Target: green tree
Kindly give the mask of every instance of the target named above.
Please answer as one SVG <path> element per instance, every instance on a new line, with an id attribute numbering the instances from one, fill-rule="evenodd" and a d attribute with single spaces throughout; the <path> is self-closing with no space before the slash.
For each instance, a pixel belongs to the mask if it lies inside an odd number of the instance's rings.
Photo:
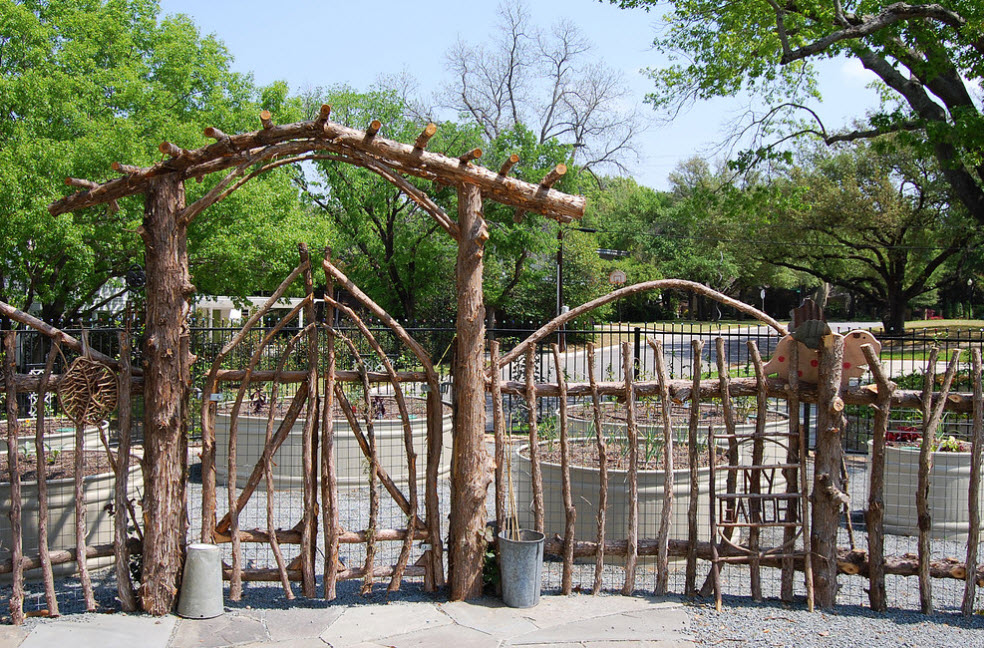
<path id="1" fill-rule="evenodd" d="M 798 135 L 813 134 L 829 144 L 873 138 L 889 133 L 906 133 L 921 149 L 921 154 L 934 157 L 953 195 L 979 223 L 984 223 L 984 116 L 974 88 L 984 77 L 984 5 L 977 0 L 945 0 L 935 3 L 854 0 L 786 2 L 771 0 L 723 3 L 710 0 L 674 0 L 663 4 L 654 0 L 609 0 L 625 8 L 649 8 L 666 4 L 665 27 L 655 39 L 655 48 L 671 57 L 671 66 L 649 71 L 657 87 L 649 99 L 656 107 L 673 112 L 693 101 L 750 94 L 765 102 L 765 112 L 755 112 L 750 129 L 758 129 L 755 143 L 739 162 L 747 163 L 780 153 L 782 143 Z M 815 62 L 835 57 L 853 58 L 878 77 L 885 102 L 882 108 L 854 131 L 834 133 L 825 127 L 810 106 L 819 99 Z"/>
<path id="2" fill-rule="evenodd" d="M 142 260 L 142 245 L 136 233 L 142 218 L 142 202 L 136 198 L 119 201 L 118 208 L 50 217 L 45 207 L 65 193 L 64 178 L 109 178 L 114 161 L 143 167 L 158 160 L 157 144 L 166 139 L 188 149 L 205 144 L 203 127 L 216 126 L 227 132 L 256 128 L 261 99 L 274 101 L 279 93 L 276 87 L 260 96 L 249 77 L 230 72 L 230 57 L 220 40 L 202 36 L 186 16 L 159 17 L 159 6 L 154 0 L 66 0 L 58 2 L 0 0 L 0 298 L 23 309 L 39 308 L 42 318 L 56 326 L 83 321 L 98 303 L 97 293 L 110 278 L 122 276 L 130 265 Z M 252 260 L 278 258 L 269 249 L 285 249 L 283 238 L 258 238 L 254 218 L 267 221 L 266 233 L 310 230 L 306 227 L 275 227 L 276 219 L 295 222 L 299 212 L 289 207 L 291 193 L 283 194 L 284 180 L 273 174 L 199 220 L 191 247 L 197 269 L 194 278 L 205 290 L 245 289 L 257 276 Z M 189 201 L 211 186 L 188 182 Z"/>
<path id="3" fill-rule="evenodd" d="M 880 310 L 886 332 L 902 332 L 907 308 L 920 296 L 951 285 L 964 276 L 962 264 L 980 250 L 982 240 L 962 206 L 952 201 L 951 189 L 934 161 L 919 158 L 910 148 L 859 144 L 834 151 L 813 148 L 804 154 L 799 162 L 773 181 L 775 192 L 766 209 L 758 228 L 769 233 L 750 243 L 749 254 L 760 261 L 810 275 L 860 296 Z"/>

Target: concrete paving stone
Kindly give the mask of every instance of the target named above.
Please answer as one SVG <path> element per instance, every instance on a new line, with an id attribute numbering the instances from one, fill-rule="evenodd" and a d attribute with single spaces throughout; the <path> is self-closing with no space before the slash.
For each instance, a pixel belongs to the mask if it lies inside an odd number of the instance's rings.
<path id="1" fill-rule="evenodd" d="M 684 610 L 659 609 L 646 612 L 638 611 L 633 614 L 615 614 L 559 624 L 551 627 L 547 627 L 511 640 L 513 645 L 558 642 L 579 642 L 583 643 L 607 641 L 649 641 L 681 638 L 687 627 L 687 618 Z M 565 616 L 566 619 L 579 618 L 575 616 Z"/>
<path id="2" fill-rule="evenodd" d="M 236 648 L 328 648 L 326 644 L 318 637 L 304 637 L 302 638 L 295 638 L 282 641 L 275 641 L 241 644 Z"/>
<path id="3" fill-rule="evenodd" d="M 500 641 L 496 637 L 473 629 L 455 625 L 444 626 L 426 629 L 398 636 L 393 636 L 385 638 L 385 645 L 395 648 L 429 648 L 439 646 L 453 646 L 457 648 L 498 648 Z"/>
<path id="4" fill-rule="evenodd" d="M 440 626 L 452 624 L 453 620 L 430 603 L 393 603 L 384 605 L 351 606 L 320 635 L 321 639 L 335 648 L 344 648 L 363 642 L 373 643 L 380 639 Z"/>
<path id="5" fill-rule="evenodd" d="M 0 626 L 0 648 L 17 648 L 24 640 L 28 635 L 28 631 L 22 627 L 8 626 Z"/>
<path id="6" fill-rule="evenodd" d="M 586 619 L 631 611 L 680 608 L 680 603 L 646 596 L 635 596 L 574 594 L 567 596 L 541 596 L 539 605 L 521 610 L 522 616 L 542 628 L 565 623 L 572 619 Z"/>
<path id="7" fill-rule="evenodd" d="M 35 627 L 21 644 L 21 648 L 49 648 L 53 646 L 70 646 L 74 648 L 131 648 L 134 644 L 134 637 L 140 637 L 141 648 L 165 648 L 178 620 L 174 616 L 156 617 L 141 615 L 111 614 L 93 614 L 71 620 L 53 619 Z"/>
<path id="8" fill-rule="evenodd" d="M 324 608 L 299 608 L 263 610 L 260 619 L 266 627 L 272 641 L 281 641 L 297 638 L 317 637 L 323 632 L 343 614 L 346 608 L 339 606 L 333 606 Z"/>
<path id="9" fill-rule="evenodd" d="M 237 613 L 227 613 L 211 619 L 181 619 L 178 623 L 170 644 L 171 648 L 217 648 L 239 644 L 269 641 L 269 636 L 261 620 Z"/>
<path id="10" fill-rule="evenodd" d="M 501 639 L 512 637 L 537 630 L 538 626 L 526 616 L 526 610 L 506 607 L 498 598 L 483 598 L 474 601 L 445 603 L 440 606 L 441 610 L 455 621 L 458 625 L 487 633 Z"/>
<path id="11" fill-rule="evenodd" d="M 693 640 L 681 638 L 676 639 L 623 641 L 583 642 L 581 648 L 695 648 L 696 644 Z M 527 645 L 522 648 L 529 648 Z"/>

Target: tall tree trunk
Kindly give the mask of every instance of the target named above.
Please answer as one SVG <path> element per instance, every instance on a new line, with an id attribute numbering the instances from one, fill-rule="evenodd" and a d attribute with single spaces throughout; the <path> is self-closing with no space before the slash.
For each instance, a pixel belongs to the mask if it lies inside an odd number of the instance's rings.
<path id="1" fill-rule="evenodd" d="M 905 319 L 907 304 L 897 288 L 890 286 L 888 296 L 887 311 L 882 320 L 885 332 L 889 334 L 900 334 L 904 332 Z"/>
<path id="2" fill-rule="evenodd" d="M 488 230 L 482 214 L 482 200 L 480 190 L 474 185 L 464 184 L 458 190 L 458 224 L 460 229 L 456 272 L 457 294 L 457 350 L 454 365 L 455 412 L 451 488 L 451 512 L 449 538 L 450 600 L 461 600 L 481 596 L 483 562 L 486 545 L 485 530 L 487 515 L 485 502 L 487 490 L 492 478 L 490 459 L 484 444 L 485 422 L 484 353 L 484 312 L 482 282 L 484 243 L 488 237 Z"/>
<path id="3" fill-rule="evenodd" d="M 173 608 L 183 557 L 187 522 L 185 493 L 187 458 L 184 423 L 191 382 L 190 369 L 193 360 L 189 350 L 189 333 L 186 318 L 188 307 L 187 298 L 194 290 L 189 277 L 187 251 L 187 226 L 177 218 L 185 204 L 184 185 L 175 175 L 167 175 L 153 181 L 146 195 L 144 222 L 139 231 L 146 246 L 146 338 L 144 347 L 145 455 L 143 462 L 145 531 L 140 596 L 141 607 L 152 615 L 166 615 Z"/>

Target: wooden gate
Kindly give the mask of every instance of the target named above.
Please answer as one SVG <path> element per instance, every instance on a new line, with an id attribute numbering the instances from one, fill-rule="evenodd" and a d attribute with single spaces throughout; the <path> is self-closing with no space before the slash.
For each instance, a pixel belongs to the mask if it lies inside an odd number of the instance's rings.
<path id="1" fill-rule="evenodd" d="M 301 245 L 301 263 L 215 357 L 208 372 L 202 399 L 202 541 L 231 544 L 231 557 L 223 567 L 233 601 L 241 597 L 243 580 L 280 581 L 288 598 L 294 597 L 291 581 L 300 581 L 304 596 L 316 596 L 316 571 L 323 573 L 323 596 L 333 600 L 339 580 L 362 579 L 362 592 L 370 592 L 376 579 L 389 578 L 388 589 L 395 592 L 405 577 L 421 577 L 428 591 L 444 584 L 438 488 L 445 422 L 438 378 L 428 354 L 395 321 L 347 279 L 325 256 L 326 286 L 323 311 L 316 308 L 312 268 L 307 249 Z M 383 346 L 357 312 L 333 298 L 339 284 L 390 330 L 415 359 L 416 371 L 397 371 Z M 353 448 L 365 461 L 363 492 L 368 488 L 368 518 L 360 519 L 357 512 L 345 518 L 348 487 L 339 470 Z M 250 333 L 298 279 L 303 283 L 305 298 L 242 353 Z M 303 500 L 298 519 L 285 529 L 275 515 L 274 502 L 289 495 L 282 487 L 295 480 Z M 243 543 L 268 543 L 275 566 L 244 564 Z M 380 527 L 380 490 L 398 507 L 404 522 L 399 529 Z M 380 427 L 396 428 L 403 447 L 389 458 L 380 445 Z M 265 495 L 265 525 L 249 529 L 246 514 L 251 500 L 263 499 Z M 262 445 L 250 455 L 246 443 L 249 419 L 261 419 Z M 394 565 L 379 565 L 379 543 L 399 543 L 400 550 Z M 364 545 L 357 564 L 344 564 L 340 559 L 340 545 Z M 299 462 L 291 464 L 284 450 L 292 444 L 300 447 Z M 218 518 L 220 481 L 225 481 L 225 513 Z M 386 423 L 381 412 L 388 407 L 398 417 Z M 417 487 L 421 480 L 425 485 L 423 507 Z M 230 366 L 236 357 L 246 360 L 245 366 Z M 290 560 L 285 554 L 285 544 L 297 553 Z M 335 320 L 349 322 L 344 331 Z M 417 462 L 422 451 L 427 461 Z"/>

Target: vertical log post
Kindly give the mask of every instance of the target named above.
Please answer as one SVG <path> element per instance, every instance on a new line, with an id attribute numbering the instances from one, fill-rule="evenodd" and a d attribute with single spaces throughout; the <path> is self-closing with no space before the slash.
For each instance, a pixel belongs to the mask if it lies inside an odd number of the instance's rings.
<path id="1" fill-rule="evenodd" d="M 449 552 L 451 600 L 461 600 L 481 596 L 482 574 L 486 544 L 485 529 L 487 516 L 485 505 L 487 489 L 492 479 L 489 456 L 485 448 L 484 323 L 485 319 L 482 286 L 484 244 L 488 237 L 488 229 L 482 213 L 482 197 L 478 186 L 463 183 L 458 189 L 458 223 L 459 233 L 456 269 L 457 303 L 457 354 L 455 359 L 454 386 L 457 405 L 454 414 L 453 471 L 451 485 L 450 547 Z"/>
<path id="2" fill-rule="evenodd" d="M 974 347 L 971 351 L 973 390 L 973 421 L 972 458 L 969 494 L 969 531 L 967 545 L 966 569 L 967 573 L 964 596 L 961 608 L 962 615 L 969 616 L 973 614 L 976 595 L 976 579 L 980 530 L 979 494 L 980 490 L 982 454 L 984 447 L 984 389 L 982 389 L 982 365 L 981 350 Z"/>
<path id="3" fill-rule="evenodd" d="M 698 540 L 698 517 L 699 483 L 698 474 L 699 468 L 698 441 L 697 437 L 700 418 L 700 382 L 702 375 L 702 363 L 703 341 L 695 339 L 692 343 L 692 363 L 693 383 L 691 395 L 691 409 L 688 424 L 688 445 L 690 476 L 690 498 L 688 506 L 688 545 L 685 585 L 685 596 L 694 597 L 697 593 L 696 583 L 697 561 L 696 551 Z M 708 453 L 713 454 L 715 450 L 714 445 L 708 445 Z"/>
<path id="4" fill-rule="evenodd" d="M 310 325 L 315 322 L 316 309 L 312 298 L 304 312 L 305 324 L 309 325 L 306 342 L 306 351 L 308 367 L 308 399 L 302 441 L 303 497 L 304 507 L 301 533 L 302 537 L 301 552 L 302 591 L 305 597 L 316 597 L 315 564 L 317 548 L 317 493 L 318 473 L 315 467 L 315 459 L 318 441 L 319 387 L 319 337 L 317 327 Z M 302 242 L 298 246 L 301 263 L 305 266 L 303 278 L 306 295 L 313 295 L 313 272 L 307 245 Z"/>
<path id="5" fill-rule="evenodd" d="M 128 489 L 130 458 L 132 415 L 131 378 L 132 374 L 131 358 L 132 352 L 131 339 L 128 320 L 127 328 L 119 333 L 120 362 L 118 412 L 119 418 L 119 442 L 116 466 L 114 532 L 115 569 L 117 581 L 117 588 L 122 610 L 127 613 L 137 611 L 137 604 L 130 573 L 127 525 Z M 134 524 L 139 524 L 139 520 L 134 520 Z"/>
<path id="6" fill-rule="evenodd" d="M 22 624 L 25 618 L 23 608 L 24 596 L 21 484 L 19 464 L 17 392 L 15 383 L 16 331 L 5 331 L 3 342 L 4 352 L 4 378 L 6 386 L 6 405 L 8 464 L 10 484 L 10 509 L 8 513 L 10 521 L 12 542 L 11 553 L 13 569 L 12 590 L 9 602 L 12 622 L 15 626 Z"/>
<path id="7" fill-rule="evenodd" d="M 891 397 L 896 388 L 895 383 L 890 381 L 884 371 L 873 348 L 866 344 L 861 347 L 877 387 L 877 391 L 873 429 L 868 507 L 866 514 L 866 525 L 868 536 L 869 568 L 869 601 L 873 611 L 884 612 L 887 608 L 885 576 L 884 535 L 884 506 L 885 446 L 891 403 Z"/>
<path id="8" fill-rule="evenodd" d="M 932 544 L 930 535 L 932 528 L 932 523 L 929 503 L 930 473 L 933 465 L 932 452 L 936 438 L 936 434 L 956 371 L 961 353 L 960 349 L 954 350 L 938 394 L 934 396 L 936 358 L 938 349 L 934 347 L 930 354 L 923 394 L 923 430 L 920 448 L 918 482 L 916 497 L 919 535 L 918 542 L 918 571 L 921 611 L 925 614 L 933 613 L 932 588 L 930 565 L 932 554 Z"/>
<path id="9" fill-rule="evenodd" d="M 59 616 L 59 609 L 56 595 L 49 547 L 48 532 L 49 506 L 46 469 L 47 461 L 44 440 L 46 405 L 45 399 L 56 356 L 60 354 L 61 341 L 57 338 L 52 340 L 52 345 L 49 351 L 44 372 L 39 382 L 37 406 L 37 418 L 35 434 L 35 441 L 38 493 L 38 528 L 39 556 L 46 599 L 49 615 L 55 617 Z M 123 395 L 121 389 L 120 402 L 121 421 L 122 419 Z M 130 588 L 130 600 L 135 609 L 131 583 Z M 126 604 L 121 591 L 121 603 Z M 125 529 L 126 520 L 124 516 L 122 522 Z M 118 518 L 116 522 L 118 526 L 121 522 Z M 121 510 L 117 502 L 117 510 Z M 127 579 L 129 574 L 127 569 Z"/>
<path id="10" fill-rule="evenodd" d="M 674 473 L 673 448 L 674 442 L 671 415 L 672 404 L 669 394 L 669 380 L 661 342 L 650 340 L 649 343 L 653 350 L 659 383 L 663 437 L 664 468 L 663 499 L 657 538 L 657 547 L 656 584 L 654 593 L 658 596 L 668 594 L 668 552 L 669 532 L 674 499 Z"/>
<path id="11" fill-rule="evenodd" d="M 791 370 L 788 374 L 786 388 L 785 386 L 788 417 L 786 464 L 801 464 L 799 436 L 800 425 L 799 410 L 798 379 L 797 371 Z M 780 591 L 780 599 L 785 602 L 792 602 L 794 592 L 794 564 L 792 556 L 782 559 L 782 567 Z M 783 470 L 787 494 L 799 493 L 799 476 L 797 468 L 788 468 Z M 788 547 L 786 553 L 795 553 L 796 528 L 788 527 L 784 529 L 784 545 Z M 798 505 L 787 500 L 786 521 L 791 523 L 798 521 Z M 799 365 L 791 363 L 787 366 L 795 368 Z"/>
<path id="12" fill-rule="evenodd" d="M 627 422 L 627 432 L 629 451 L 628 480 L 629 492 L 627 530 L 627 549 L 625 567 L 625 579 L 622 590 L 623 595 L 631 595 L 635 588 L 636 571 L 638 552 L 638 436 L 635 413 L 635 389 L 633 381 L 633 359 L 630 345 L 626 340 L 622 345 L 623 372 Z"/>
<path id="13" fill-rule="evenodd" d="M 751 552 L 750 569 L 750 581 L 752 600 L 757 601 L 762 600 L 760 556 L 760 528 L 754 525 L 763 522 L 761 493 L 762 489 L 762 466 L 764 462 L 764 441 L 767 412 L 767 402 L 766 381 L 762 359 L 755 341 L 749 340 L 747 344 L 756 376 L 756 399 L 757 403 L 755 429 L 753 435 L 753 446 L 751 478 L 748 491 L 750 495 L 749 506 L 750 517 L 753 524 L 749 529 L 749 548 Z"/>
<path id="14" fill-rule="evenodd" d="M 507 481 L 508 477 L 505 473 L 506 459 L 505 425 L 499 363 L 500 355 L 500 345 L 498 340 L 491 340 L 490 345 L 491 364 L 490 369 L 491 391 L 493 410 L 493 423 L 495 450 L 494 462 L 495 472 L 495 508 L 497 533 L 501 533 L 506 530 L 507 509 L 506 498 Z"/>
<path id="15" fill-rule="evenodd" d="M 195 291 L 188 274 L 187 239 L 187 223 L 178 217 L 185 201 L 183 182 L 175 175 L 169 174 L 153 179 L 146 194 L 143 224 L 138 230 L 144 241 L 147 280 L 146 337 L 144 352 L 145 445 L 144 470 L 145 481 L 144 512 L 146 520 L 140 598 L 144 611 L 154 615 L 164 615 L 171 611 L 178 591 L 177 586 L 182 564 L 187 522 L 186 508 L 187 456 L 182 424 L 183 402 L 191 386 L 190 368 L 194 358 L 182 352 L 182 338 L 188 336 L 187 320 L 188 296 Z"/>
<path id="16" fill-rule="evenodd" d="M 329 299 L 334 299 L 334 277 L 326 271 L 325 304 L 325 321 L 327 325 L 327 360 L 325 393 L 323 402 L 321 452 L 323 526 L 325 538 L 324 594 L 325 600 L 332 601 L 337 597 L 338 556 L 340 516 L 337 483 L 337 471 L 334 454 L 334 399 L 336 360 L 334 321 L 334 307 Z M 330 249 L 325 249 L 325 261 L 330 260 Z"/>
<path id="17" fill-rule="evenodd" d="M 532 501 L 534 524 L 534 530 L 544 533 L 544 500 L 542 488 L 542 477 L 539 454 L 539 446 L 535 379 L 536 345 L 532 344 L 526 349 L 525 360 L 526 371 L 524 396 L 528 414 L 528 427 L 530 460 Z"/>
<path id="18" fill-rule="evenodd" d="M 589 385 L 591 390 L 593 417 L 599 461 L 599 500 L 597 516 L 597 551 L 592 594 L 598 594 L 602 589 L 605 551 L 605 534 L 608 487 L 607 460 L 607 451 L 605 437 L 602 422 L 599 391 L 595 375 L 595 346 L 591 343 L 587 344 Z"/>
<path id="19" fill-rule="evenodd" d="M 85 421 L 78 421 L 75 425 L 75 438 L 73 475 L 74 487 L 74 511 L 75 533 L 76 563 L 87 612 L 95 612 L 95 599 L 90 575 L 88 570 L 86 541 L 87 529 L 87 509 L 84 490 Z"/>
<path id="20" fill-rule="evenodd" d="M 842 507 L 847 495 L 842 491 L 841 462 L 843 453 L 842 434 L 844 429 L 843 402 L 840 396 L 844 341 L 842 335 L 830 333 L 822 339 L 819 356 L 819 369 L 817 434 L 814 481 L 811 542 L 816 563 L 814 569 L 815 602 L 821 609 L 835 606 L 837 590 L 837 535 Z"/>
<path id="21" fill-rule="evenodd" d="M 567 393 L 566 380 L 563 373 L 560 357 L 560 351 L 557 344 L 553 344 L 552 348 L 559 391 L 561 467 L 562 475 L 562 494 L 565 512 L 565 522 L 562 585 L 562 593 L 566 595 L 570 594 L 572 590 L 572 576 L 574 553 L 576 511 L 573 503 L 570 472 L 570 452 L 568 436 Z"/>

